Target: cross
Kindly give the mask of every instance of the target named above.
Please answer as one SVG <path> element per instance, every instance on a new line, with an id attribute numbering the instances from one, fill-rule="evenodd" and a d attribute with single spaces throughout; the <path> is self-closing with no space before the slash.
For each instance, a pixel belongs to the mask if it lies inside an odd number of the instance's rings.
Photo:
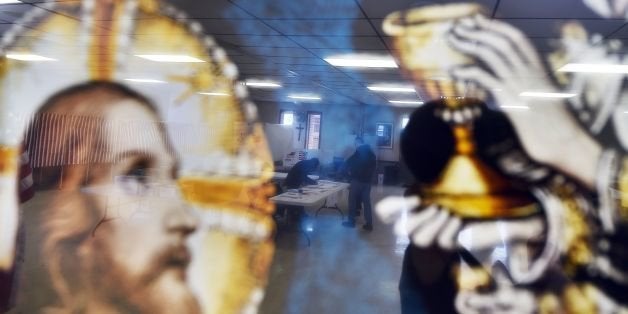
<path id="1" fill-rule="evenodd" d="M 299 131 L 298 136 L 298 141 L 300 141 L 301 133 L 302 130 L 304 130 L 304 128 L 300 123 L 298 127 L 295 128 Z"/>

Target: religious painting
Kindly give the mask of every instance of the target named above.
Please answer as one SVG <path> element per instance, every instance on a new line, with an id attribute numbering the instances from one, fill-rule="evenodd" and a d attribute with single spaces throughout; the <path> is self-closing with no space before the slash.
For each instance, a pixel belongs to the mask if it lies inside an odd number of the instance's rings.
<path id="1" fill-rule="evenodd" d="M 479 3 L 454 1 L 443 4 L 427 4 L 388 14 L 382 26 L 395 47 L 397 63 L 427 101 L 412 113 L 401 139 L 401 152 L 416 181 L 403 197 L 391 196 L 378 203 L 377 210 L 382 221 L 395 224 L 397 234 L 410 237 L 411 243 L 406 250 L 400 285 L 402 312 L 412 313 L 426 310 L 431 313 L 616 313 L 628 311 L 628 257 L 625 253 L 628 233 L 627 170 L 628 165 L 625 102 L 628 96 L 624 76 L 619 70 L 625 60 L 625 50 L 619 40 L 605 39 L 586 21 L 562 21 L 557 25 L 561 38 L 542 47 L 509 21 L 491 16 L 492 8 Z M 573 4 L 587 7 L 601 19 L 626 19 L 628 2 L 586 0 Z"/>
<path id="2" fill-rule="evenodd" d="M 119 313 L 226 313 L 255 312 L 263 296 L 267 273 L 274 252 L 271 194 L 272 161 L 257 116 L 257 107 L 248 99 L 246 87 L 238 82 L 237 70 L 227 54 L 200 25 L 166 2 L 154 1 L 85 1 L 47 2 L 31 7 L 2 35 L 2 50 L 8 53 L 0 59 L 0 130 L 0 268 L 2 311 L 10 307 L 21 313 L 59 312 L 66 313 L 104 312 Z M 36 190 L 33 198 L 20 205 L 17 192 L 29 180 Z"/>

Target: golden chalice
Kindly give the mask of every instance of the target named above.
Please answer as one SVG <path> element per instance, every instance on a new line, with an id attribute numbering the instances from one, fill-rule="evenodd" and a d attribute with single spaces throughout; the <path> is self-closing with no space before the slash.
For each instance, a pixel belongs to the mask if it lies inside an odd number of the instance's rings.
<path id="1" fill-rule="evenodd" d="M 464 82 L 454 80 L 449 73 L 452 68 L 473 64 L 475 60 L 451 47 L 446 38 L 461 19 L 484 13 L 483 6 L 471 3 L 458 3 L 443 5 L 430 5 L 389 14 L 383 23 L 383 30 L 392 37 L 401 68 L 414 82 L 423 97 L 429 100 L 440 99 L 442 107 L 437 110 L 437 116 L 449 124 L 455 140 L 455 149 L 445 168 L 436 182 L 422 185 L 417 193 L 421 195 L 426 204 L 434 203 L 447 208 L 453 213 L 463 218 L 482 219 L 508 218 L 526 216 L 537 213 L 538 209 L 529 192 L 516 187 L 498 171 L 490 167 L 479 157 L 473 133 L 474 121 L 479 117 L 484 98 L 483 91 L 468 89 Z"/>
<path id="2" fill-rule="evenodd" d="M 383 23 L 383 31 L 392 37 L 397 57 L 404 72 L 411 78 L 422 93 L 424 98 L 431 99 L 436 99 L 444 96 L 449 97 L 464 96 L 482 99 L 481 95 L 469 94 L 463 82 L 455 82 L 448 72 L 454 67 L 475 63 L 473 59 L 451 48 L 447 42 L 446 38 L 456 23 L 461 19 L 483 13 L 483 7 L 477 4 L 469 3 L 458 3 L 460 4 L 436 5 L 430 5 L 404 11 L 393 12 L 386 17 Z"/>

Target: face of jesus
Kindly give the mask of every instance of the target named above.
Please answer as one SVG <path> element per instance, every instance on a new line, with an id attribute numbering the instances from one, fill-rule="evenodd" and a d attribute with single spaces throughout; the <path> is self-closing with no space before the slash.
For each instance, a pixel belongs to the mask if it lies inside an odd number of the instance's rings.
<path id="1" fill-rule="evenodd" d="M 65 265 L 76 265 L 77 269 L 69 269 L 65 266 L 59 266 L 59 274 L 51 270 L 51 275 L 58 294 L 65 291 L 71 307 L 98 312 L 177 313 L 199 313 L 199 305 L 186 282 L 185 275 L 191 257 L 185 243 L 187 238 L 196 228 L 197 220 L 184 205 L 176 185 L 177 162 L 170 150 L 165 133 L 153 109 L 138 99 L 127 97 L 119 97 L 101 103 L 97 106 L 85 100 L 78 103 L 102 108 L 98 117 L 103 122 L 98 135 L 90 134 L 98 145 L 77 145 L 98 155 L 107 155 L 107 161 L 94 165 L 90 171 L 84 171 L 75 177 L 88 178 L 85 183 L 72 187 L 72 179 L 66 179 L 63 188 L 69 192 L 66 196 L 56 198 L 46 210 L 50 215 L 45 219 L 46 255 L 65 254 L 59 260 Z M 68 228 L 80 228 L 87 226 L 80 236 L 61 241 L 55 239 L 69 233 Z M 77 223 L 64 224 L 69 212 Z M 65 211 L 66 215 L 56 214 Z"/>
<path id="2" fill-rule="evenodd" d="M 104 186 L 107 198 L 98 197 L 95 210 L 98 214 L 112 219 L 100 225 L 92 242 L 99 250 L 93 250 L 95 267 L 93 276 L 107 282 L 101 291 L 102 297 L 116 296 L 120 299 L 128 299 L 129 307 L 142 309 L 148 313 L 196 312 L 197 305 L 185 281 L 185 273 L 190 260 L 190 254 L 185 244 L 186 237 L 196 229 L 196 220 L 183 205 L 174 181 L 177 169 L 176 161 L 168 150 L 163 132 L 159 127 L 156 115 L 134 100 L 123 100 L 118 104 L 113 105 L 105 114 L 105 121 L 114 121 L 105 132 L 105 139 L 113 154 L 119 161 L 111 164 L 111 177 L 107 177 L 106 182 L 93 181 L 93 186 Z M 118 121 L 127 127 L 116 127 Z"/>

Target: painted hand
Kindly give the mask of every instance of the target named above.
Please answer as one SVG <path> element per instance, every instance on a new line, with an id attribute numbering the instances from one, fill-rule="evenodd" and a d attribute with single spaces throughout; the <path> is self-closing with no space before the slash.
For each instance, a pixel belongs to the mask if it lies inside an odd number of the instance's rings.
<path id="1" fill-rule="evenodd" d="M 598 14 L 603 17 L 610 18 L 614 18 L 619 17 L 628 18 L 628 0 L 583 0 L 583 3 L 589 7 Z"/>
<path id="2" fill-rule="evenodd" d="M 527 153 L 538 162 L 546 164 L 577 177 L 587 184 L 594 185 L 595 169 L 599 152 L 597 145 L 580 126 L 567 110 L 564 100 L 559 98 L 533 98 L 525 96 L 532 92 L 552 93 L 555 97 L 559 95 L 559 90 L 552 82 L 533 46 L 519 30 L 505 23 L 478 16 L 462 20 L 454 28 L 448 39 L 451 46 L 459 51 L 472 57 L 477 60 L 476 64 L 452 69 L 452 75 L 455 79 L 476 84 L 492 94 L 493 98 L 512 122 Z M 583 154 L 588 149 L 591 153 Z"/>
<path id="3" fill-rule="evenodd" d="M 403 236 L 409 236 L 413 244 L 420 247 L 427 247 L 435 244 L 444 249 L 451 250 L 456 247 L 456 239 L 463 224 L 460 218 L 450 213 L 448 210 L 435 205 L 431 205 L 423 208 L 420 207 L 421 204 L 419 196 L 402 197 L 398 196 L 391 196 L 380 201 L 376 206 L 376 212 L 382 221 L 395 224 L 394 229 L 396 235 Z"/>

